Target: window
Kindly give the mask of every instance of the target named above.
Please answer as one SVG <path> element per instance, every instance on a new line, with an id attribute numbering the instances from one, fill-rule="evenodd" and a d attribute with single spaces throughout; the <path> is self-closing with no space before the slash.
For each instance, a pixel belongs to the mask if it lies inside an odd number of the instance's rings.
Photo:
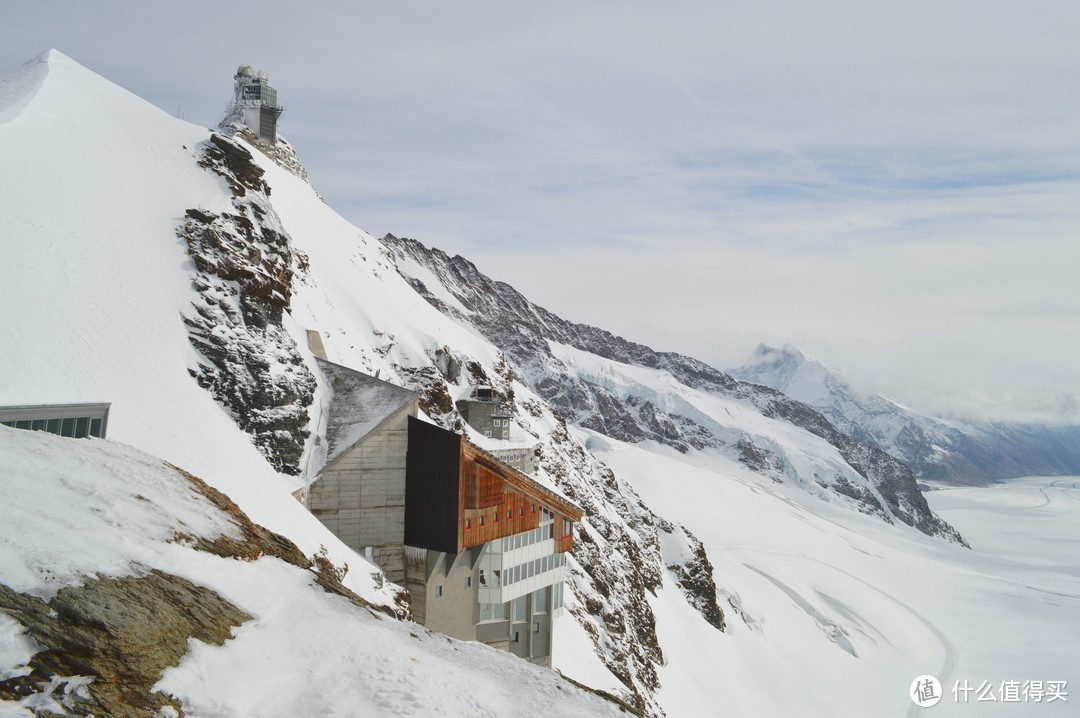
<path id="1" fill-rule="evenodd" d="M 534 606 L 534 613 L 545 613 L 548 611 L 549 591 L 549 587 L 545 586 L 537 590 L 534 594 L 533 604 Z"/>
<path id="2" fill-rule="evenodd" d="M 524 507 L 522 506 L 523 507 L 519 507 L 519 517 L 523 517 L 524 515 Z"/>
<path id="3" fill-rule="evenodd" d="M 495 419 L 494 422 L 494 426 L 497 427 L 501 427 L 502 422 L 501 421 L 500 419 Z"/>
<path id="4" fill-rule="evenodd" d="M 511 636 L 510 641 L 512 643 L 514 643 L 519 642 L 520 638 L 519 633 L 518 631 L 514 631 Z"/>
<path id="5" fill-rule="evenodd" d="M 553 609 L 560 609 L 563 605 L 563 590 L 564 584 L 561 582 L 554 584 L 552 593 L 553 595 Z"/>
<path id="6" fill-rule="evenodd" d="M 510 519 L 512 518 L 512 510 L 507 510 L 507 518 Z"/>
<path id="7" fill-rule="evenodd" d="M 527 612 L 526 597 L 522 596 L 513 600 L 513 620 L 516 622 L 524 622 L 527 617 Z"/>
<path id="8" fill-rule="evenodd" d="M 506 620 L 508 617 L 507 608 L 505 603 L 494 604 L 493 614 L 493 618 L 497 620 Z"/>
<path id="9" fill-rule="evenodd" d="M 540 631 L 540 622 L 534 622 L 533 625 L 533 633 L 539 633 Z"/>
<path id="10" fill-rule="evenodd" d="M 485 521 L 483 516 L 479 517 L 479 524 L 480 526 L 484 526 L 485 525 Z"/>
<path id="11" fill-rule="evenodd" d="M 473 577 L 469 576 L 465 578 L 465 583 L 464 581 L 465 588 L 471 588 L 472 586 L 472 578 Z"/>
<path id="12" fill-rule="evenodd" d="M 493 515 L 493 523 L 498 523 L 499 519 L 499 515 L 496 511 Z"/>
<path id="13" fill-rule="evenodd" d="M 563 525 L 562 534 L 563 538 L 572 536 L 572 521 L 563 518 L 562 525 Z"/>
<path id="14" fill-rule="evenodd" d="M 467 530 L 471 529 L 471 519 L 466 519 L 465 522 L 465 529 Z"/>
<path id="15" fill-rule="evenodd" d="M 436 597 L 442 597 L 443 595 L 443 587 L 444 586 L 440 585 L 436 587 Z"/>

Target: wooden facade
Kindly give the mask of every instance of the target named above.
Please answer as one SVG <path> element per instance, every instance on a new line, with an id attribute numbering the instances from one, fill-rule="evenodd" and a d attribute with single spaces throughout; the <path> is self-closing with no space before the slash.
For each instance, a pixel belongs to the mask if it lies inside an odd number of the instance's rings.
<path id="1" fill-rule="evenodd" d="M 570 551 L 573 537 L 562 533 L 563 520 L 577 522 L 583 514 L 577 506 L 523 474 L 466 441 L 460 435 L 410 417 L 406 485 L 405 541 L 407 545 L 460 554 L 465 549 L 534 529 L 539 526 L 542 508 L 555 515 L 554 537 L 557 552 Z"/>

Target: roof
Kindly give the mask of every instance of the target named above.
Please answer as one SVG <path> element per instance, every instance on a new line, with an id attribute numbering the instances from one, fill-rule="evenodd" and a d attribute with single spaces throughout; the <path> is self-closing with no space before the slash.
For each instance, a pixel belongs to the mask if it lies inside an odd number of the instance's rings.
<path id="1" fill-rule="evenodd" d="M 327 455 L 320 470 L 331 463 L 405 406 L 419 397 L 414 392 L 349 368 L 316 357 L 316 362 L 329 381 L 331 391 L 326 429 Z"/>

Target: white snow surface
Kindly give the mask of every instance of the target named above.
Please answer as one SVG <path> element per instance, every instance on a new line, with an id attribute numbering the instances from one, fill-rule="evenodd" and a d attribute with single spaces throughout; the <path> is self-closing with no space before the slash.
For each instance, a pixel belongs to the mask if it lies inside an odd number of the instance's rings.
<path id="1" fill-rule="evenodd" d="M 1080 683 L 1080 491 L 1080 479 L 1035 478 L 980 488 L 930 492 L 930 506 L 972 541 L 972 551 L 820 501 L 794 488 L 774 483 L 717 454 L 692 451 L 685 456 L 659 445 L 628 445 L 605 437 L 592 443 L 594 453 L 631 484 L 658 514 L 689 527 L 706 546 L 727 618 L 727 633 L 719 636 L 679 596 L 668 574 L 664 589 L 651 599 L 667 664 L 660 671 L 660 702 L 670 716 L 701 716 L 702 706 L 722 706 L 724 714 L 740 716 L 822 716 L 919 715 L 906 692 L 919 674 L 936 675 L 947 695 L 928 715 L 987 716 L 987 702 L 955 702 L 951 690 L 958 680 L 976 687 L 988 680 L 999 697 L 1002 682 L 1035 680 Z M 995 716 L 1075 715 L 1076 696 L 1067 703 L 994 703 Z"/>
<path id="2" fill-rule="evenodd" d="M 0 554 L 14 579 L 43 596 L 63 581 L 157 565 L 213 588 L 255 617 L 222 648 L 195 645 L 180 667 L 167 672 L 160 686 L 183 697 L 192 715 L 462 715 L 605 714 L 611 707 L 569 697 L 551 674 L 485 648 L 430 635 L 420 627 L 369 616 L 310 586 L 310 577 L 273 559 L 240 564 L 163 542 L 179 521 L 215 531 L 213 513 L 197 524 L 198 499 L 183 498 L 174 512 L 136 505 L 130 518 L 90 510 L 142 486 L 174 501 L 157 461 L 114 442 L 123 442 L 191 471 L 230 496 L 256 521 L 291 538 L 309 555 L 325 544 L 334 563 L 351 565 L 347 586 L 372 601 L 388 602 L 367 575 L 375 569 L 333 537 L 288 494 L 301 482 L 275 473 L 228 414 L 187 373 L 198 360 L 179 316 L 191 303 L 193 268 L 175 229 L 188 207 L 229 211 L 230 194 L 223 181 L 196 165 L 197 146 L 210 131 L 174 119 L 54 51 L 0 79 L 0 231 L 5 251 L 0 280 L 9 290 L 0 319 L 0 404 L 111 401 L 109 443 L 0 433 L 9 461 L 36 461 L 52 466 L 57 499 L 27 504 L 17 489 L 0 502 L 0 536 L 15 548 Z M 670 578 L 651 600 L 664 653 L 659 700 L 669 716 L 853 716 L 918 714 L 906 693 L 912 678 L 933 672 L 949 691 L 954 681 L 1067 680 L 1080 687 L 1079 483 L 1040 479 L 929 494 L 930 506 L 972 542 L 970 551 L 858 513 L 810 481 L 778 484 L 719 451 L 680 453 L 652 442 L 632 446 L 589 432 L 576 434 L 662 517 L 688 528 L 706 545 L 729 628 L 721 635 L 688 604 Z M 501 360 L 497 347 L 439 313 L 400 278 L 381 244 L 328 209 L 308 185 L 255 150 L 283 226 L 311 267 L 296 285 L 286 325 L 316 376 L 304 330 L 319 330 L 330 360 L 404 385 L 408 368 L 429 366 L 434 350 L 444 349 L 478 360 L 489 370 Z M 865 485 L 828 443 L 737 402 L 691 390 L 659 371 L 624 365 L 556 345 L 556 356 L 584 379 L 670 407 L 723 435 L 746 436 L 783 459 L 787 478 L 841 475 Z M 577 679 L 617 692 L 619 685 L 588 648 L 585 631 L 567 615 L 558 621 L 554 664 Z M 112 532 L 129 538 L 102 538 L 117 555 L 79 545 L 57 559 L 60 573 L 52 580 L 18 548 L 46 530 L 60 533 L 27 553 L 52 562 L 65 545 Z M 0 671 L 16 668 L 30 648 L 0 622 Z M 1065 703 L 993 706 L 1001 715 L 1070 715 L 1079 698 Z M 557 429 L 553 417 L 515 416 L 517 436 L 544 436 Z M 107 454 L 86 472 L 76 471 L 54 449 Z M 948 694 L 933 715 L 985 715 L 985 704 L 954 704 Z M 319 386 L 311 426 L 322 426 L 327 389 Z M 511 381 L 518 402 L 537 399 L 521 382 Z M 109 521 L 137 523 L 124 533 Z"/>
<path id="3" fill-rule="evenodd" d="M 0 487 L 0 575 L 9 587 L 47 598 L 64 586 L 77 585 L 88 576 L 139 575 L 156 568 L 212 589 L 254 618 L 235 631 L 235 637 L 219 648 L 192 640 L 190 650 L 178 667 L 167 670 L 157 688 L 182 699 L 186 713 L 203 718 L 242 716 L 431 716 L 452 705 L 455 715 L 523 716 L 541 713 L 600 716 L 620 714 L 615 706 L 566 684 L 553 673 L 481 644 L 455 641 L 356 606 L 314 584 L 314 574 L 271 557 L 245 562 L 201 552 L 173 539 L 177 531 L 212 538 L 235 530 L 227 516 L 191 488 L 189 482 L 156 458 L 112 441 L 70 439 L 0 427 L 0 465 L 6 468 Z M 0 612 L 0 676 L 16 674 L 36 649 L 9 617 Z M 0 709 L 12 713 L 11 703 Z"/>

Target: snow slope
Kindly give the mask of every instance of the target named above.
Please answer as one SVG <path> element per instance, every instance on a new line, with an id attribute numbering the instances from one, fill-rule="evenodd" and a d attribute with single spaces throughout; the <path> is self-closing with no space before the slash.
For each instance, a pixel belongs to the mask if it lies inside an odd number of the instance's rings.
<path id="1" fill-rule="evenodd" d="M 233 420 L 188 373 L 200 360 L 188 339 L 181 316 L 197 297 L 191 283 L 194 267 L 175 230 L 187 207 L 228 210 L 230 197 L 224 182 L 197 165 L 198 144 L 210 138 L 210 131 L 174 118 L 53 50 L 10 72 L 0 86 L 0 156 L 5 157 L 0 179 L 0 229 L 5 255 L 0 265 L 0 285 L 9 289 L 1 318 L 0 405 L 111 401 L 109 436 L 185 467 L 235 499 L 258 522 L 291 537 L 309 555 L 326 545 L 334 562 L 357 564 L 358 559 L 288 494 L 300 484 L 273 471 Z M 356 584 L 353 589 L 374 599 L 373 586 Z"/>
<path id="2" fill-rule="evenodd" d="M 987 680 L 998 695 L 1005 681 L 1080 681 L 1080 521 L 1080 481 L 1035 478 L 991 487 L 931 492 L 931 505 L 972 540 L 972 551 L 929 539 L 823 502 L 807 503 L 806 495 L 768 481 L 729 460 L 707 452 L 679 453 L 650 446 L 635 446 L 592 435 L 592 450 L 632 484 L 656 511 L 691 528 L 704 543 L 715 566 L 717 585 L 730 598 L 727 634 L 709 642 L 701 617 L 659 595 L 654 601 L 667 663 L 662 670 L 659 699 L 671 715 L 699 715 L 702 706 L 716 706 L 731 715 L 796 715 L 851 716 L 919 714 L 905 692 L 916 675 L 935 674 L 948 694 L 929 715 L 989 716 L 986 702 L 954 702 L 951 690 L 958 680 L 977 687 Z M 1076 701 L 993 705 L 995 715 L 1073 715 Z M 1011 528 L 1003 535 L 1002 520 L 1007 517 Z"/>
<path id="3" fill-rule="evenodd" d="M 560 713 L 575 715 L 622 715 L 616 706 L 563 682 L 556 674 L 480 644 L 459 642 L 357 606 L 316 586 L 313 574 L 272 556 L 244 562 L 193 549 L 190 537 L 239 536 L 230 516 L 199 494 L 175 471 L 150 455 L 111 441 L 70 439 L 0 427 L 0 463 L 6 470 L 0 486 L 0 575 L 12 589 L 47 599 L 62 588 L 82 585 L 90 577 L 144 575 L 157 569 L 211 589 L 251 616 L 222 647 L 191 640 L 189 653 L 162 677 L 156 689 L 180 699 L 187 715 L 199 717 L 333 715 L 431 716 L 450 706 L 462 714 L 493 717 Z M 0 611 L 0 676 L 18 674 L 37 648 Z M 32 712 L 0 700 L 3 715 L 30 716 Z M 50 701 L 40 694 L 22 699 L 22 706 L 45 706 Z"/>

